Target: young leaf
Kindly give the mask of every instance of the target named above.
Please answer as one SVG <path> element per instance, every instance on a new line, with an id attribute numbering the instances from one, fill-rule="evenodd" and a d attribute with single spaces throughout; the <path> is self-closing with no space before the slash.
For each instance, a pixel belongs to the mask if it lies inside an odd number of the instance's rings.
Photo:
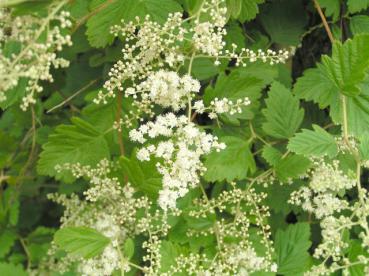
<path id="1" fill-rule="evenodd" d="M 313 125 L 313 130 L 303 129 L 301 133 L 297 133 L 294 137 L 290 139 L 288 146 L 289 150 L 298 154 L 309 156 L 322 156 L 327 155 L 332 158 L 337 154 L 338 150 L 334 137 L 318 125 Z"/>
<path id="2" fill-rule="evenodd" d="M 278 82 L 274 82 L 271 87 L 268 96 L 266 103 L 267 108 L 262 111 L 267 121 L 263 124 L 263 130 L 269 135 L 280 139 L 289 138 L 296 132 L 300 125 L 303 119 L 304 113 L 303 109 L 299 109 L 299 100 L 293 96 L 291 92 L 281 84 Z"/>
<path id="3" fill-rule="evenodd" d="M 226 180 L 230 182 L 236 179 L 239 180 L 245 179 L 248 172 L 252 173 L 255 171 L 256 167 L 255 161 L 249 148 L 249 144 L 244 140 L 237 137 L 227 136 L 220 139 L 220 141 L 226 143 L 226 148 L 218 152 L 213 152 L 206 157 L 205 164 L 207 170 L 204 176 L 205 180 L 213 182 L 218 181 Z"/>
<path id="4" fill-rule="evenodd" d="M 39 174 L 53 176 L 60 178 L 67 182 L 73 180 L 73 178 L 69 172 L 58 172 L 54 169 L 56 165 L 62 165 L 66 163 L 79 163 L 82 165 L 95 165 L 102 159 L 109 158 L 109 150 L 108 145 L 103 133 L 98 131 L 90 124 L 78 118 L 72 118 L 73 125 L 61 125 L 56 128 L 55 133 L 50 135 L 47 143 L 43 147 L 43 151 L 40 155 L 37 168 Z"/>
<path id="5" fill-rule="evenodd" d="M 286 230 L 282 230 L 278 229 L 275 239 L 275 248 L 277 256 L 278 274 L 289 275 L 295 275 L 304 272 L 309 266 L 311 262 L 311 258 L 308 251 L 311 245 L 310 236 L 310 228 L 309 224 L 305 223 L 298 223 L 294 225 L 289 225 Z"/>
<path id="6" fill-rule="evenodd" d="M 55 233 L 54 240 L 57 245 L 64 250 L 68 252 L 72 256 L 76 256 L 86 258 L 90 258 L 101 254 L 105 247 L 110 243 L 110 239 L 105 236 L 99 232 L 93 229 L 85 227 L 67 227 L 59 230 Z"/>

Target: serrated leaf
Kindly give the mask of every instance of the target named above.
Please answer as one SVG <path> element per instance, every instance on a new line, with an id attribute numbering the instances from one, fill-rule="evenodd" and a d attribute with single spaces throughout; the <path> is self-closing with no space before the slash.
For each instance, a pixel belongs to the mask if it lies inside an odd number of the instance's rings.
<path id="1" fill-rule="evenodd" d="M 310 228 L 309 224 L 305 223 L 298 223 L 294 225 L 289 225 L 286 230 L 278 229 L 275 239 L 275 248 L 277 256 L 278 274 L 289 275 L 295 275 L 299 273 L 305 272 L 309 267 L 311 262 L 311 258 L 308 250 L 311 246 L 310 235 Z"/>
<path id="2" fill-rule="evenodd" d="M 225 98 L 233 100 L 242 99 L 248 97 L 251 102 L 251 104 L 243 108 L 243 111 L 240 115 L 239 113 L 232 115 L 224 115 L 228 120 L 247 119 L 252 119 L 254 115 L 255 110 L 259 105 L 258 99 L 260 98 L 263 87 L 265 87 L 266 83 L 263 79 L 244 72 L 240 70 L 236 70 L 231 73 L 227 75 L 223 73 L 218 75 L 217 81 L 214 87 L 208 86 L 205 91 L 204 102 L 207 104 L 216 97 L 220 99 Z"/>
<path id="3" fill-rule="evenodd" d="M 320 5 L 324 10 L 324 14 L 327 16 L 332 16 L 333 20 L 335 21 L 339 18 L 341 6 L 340 0 L 318 0 L 318 1 Z"/>
<path id="4" fill-rule="evenodd" d="M 357 15 L 350 18 L 350 29 L 353 34 L 356 35 L 356 34 L 369 33 L 369 16 L 365 15 Z"/>
<path id="5" fill-rule="evenodd" d="M 337 42 L 333 46 L 333 50 L 332 57 L 322 56 L 322 63 L 317 64 L 317 68 L 307 70 L 303 77 L 299 78 L 296 83 L 294 89 L 295 94 L 304 99 L 313 101 L 323 108 L 330 106 L 330 114 L 334 123 L 342 123 L 342 109 L 340 92 L 347 96 L 348 128 L 350 133 L 360 135 L 369 130 L 368 126 L 369 118 L 369 81 L 366 76 L 369 66 L 369 35 L 356 35 L 353 40 L 349 40 L 342 45 Z"/>
<path id="6" fill-rule="evenodd" d="M 264 0 L 240 0 L 241 4 L 242 4 L 240 12 L 238 18 L 241 22 L 253 20 L 259 12 L 259 8 L 258 5 L 263 3 L 266 1 Z"/>
<path id="7" fill-rule="evenodd" d="M 28 275 L 23 269 L 21 265 L 16 265 L 9 263 L 0 263 L 0 275 L 5 276 L 26 276 Z"/>
<path id="8" fill-rule="evenodd" d="M 299 100 L 293 96 L 291 92 L 288 89 L 278 82 L 274 82 L 271 87 L 266 100 L 266 108 L 262 111 L 267 121 L 262 126 L 264 131 L 269 135 L 276 138 L 283 139 L 291 137 L 295 133 L 299 127 L 303 119 L 304 115 L 304 111 L 299 106 Z"/>
<path id="9" fill-rule="evenodd" d="M 285 0 L 275 0 L 263 6 L 262 11 L 260 15 L 260 19 L 263 26 L 271 38 L 272 41 L 283 45 L 298 45 L 300 42 L 300 38 L 305 30 L 305 26 L 307 22 L 302 1 L 298 0 L 291 1 Z"/>
<path id="10" fill-rule="evenodd" d="M 61 248 L 66 251 L 72 256 L 76 256 L 86 258 L 90 258 L 98 255 L 102 253 L 106 246 L 110 243 L 110 239 L 105 236 L 99 232 L 91 228 L 85 227 L 66 227 L 59 230 L 55 233 L 54 240 L 57 245 Z"/>
<path id="11" fill-rule="evenodd" d="M 348 9 L 350 13 L 355 13 L 360 11 L 369 7 L 369 0 L 348 0 L 347 3 Z"/>
<path id="12" fill-rule="evenodd" d="M 268 145 L 265 145 L 263 148 L 262 153 L 262 157 L 267 161 L 269 165 L 274 166 L 279 162 L 282 157 L 282 153 L 278 150 L 272 146 Z"/>
<path id="13" fill-rule="evenodd" d="M 290 180 L 290 179 L 297 178 L 305 173 L 310 166 L 311 166 L 311 162 L 306 158 L 300 155 L 290 155 L 282 159 L 278 163 L 275 167 L 275 171 L 277 176 L 282 182 L 286 182 Z"/>
<path id="14" fill-rule="evenodd" d="M 72 120 L 73 125 L 61 125 L 56 128 L 54 133 L 49 136 L 48 141 L 43 147 L 37 167 L 38 173 L 44 175 L 54 176 L 59 179 L 69 182 L 74 179 L 70 173 L 65 171 L 59 172 L 55 170 L 55 165 L 62 165 L 66 163 L 79 163 L 82 165 L 96 165 L 101 160 L 105 158 L 109 158 L 109 150 L 107 142 L 104 137 L 104 133 L 98 131 L 95 127 L 79 118 L 75 117 Z"/>
<path id="15" fill-rule="evenodd" d="M 17 238 L 17 237 L 13 232 L 6 230 L 0 233 L 0 259 L 4 257 L 8 253 L 15 242 Z"/>
<path id="16" fill-rule="evenodd" d="M 91 46 L 99 48 L 112 43 L 114 37 L 110 32 L 110 27 L 117 24 L 120 24 L 121 20 L 128 21 L 134 20 L 137 15 L 142 18 L 149 14 L 152 19 L 161 23 L 165 22 L 169 13 L 180 12 L 182 7 L 174 0 L 143 0 L 139 1 L 135 0 L 115 1 L 107 1 L 95 0 L 92 4 L 98 12 L 87 21 L 87 31 L 86 33 Z"/>
<path id="17" fill-rule="evenodd" d="M 122 168 L 124 172 L 127 176 L 129 181 L 137 190 L 142 192 L 154 200 L 158 197 L 158 193 L 162 186 L 162 178 L 156 168 L 156 160 L 152 159 L 149 161 L 139 161 L 136 156 L 136 151 L 134 151 L 129 159 L 123 155 L 120 159 L 120 163 Z"/>
<path id="18" fill-rule="evenodd" d="M 313 130 L 303 129 L 301 133 L 297 133 L 294 137 L 290 139 L 288 146 L 289 150 L 298 154 L 309 156 L 322 156 L 327 155 L 332 158 L 338 153 L 338 149 L 334 137 L 318 125 L 313 125 Z"/>
<path id="19" fill-rule="evenodd" d="M 208 155 L 204 163 L 207 169 L 206 173 L 204 175 L 205 180 L 213 182 L 216 181 L 221 181 L 225 180 L 229 181 L 245 179 L 248 173 L 252 173 L 255 171 L 256 167 L 255 161 L 249 147 L 249 144 L 244 140 L 237 137 L 226 136 L 221 138 L 220 137 L 220 141 L 226 144 L 226 148 L 218 152 L 213 152 Z"/>

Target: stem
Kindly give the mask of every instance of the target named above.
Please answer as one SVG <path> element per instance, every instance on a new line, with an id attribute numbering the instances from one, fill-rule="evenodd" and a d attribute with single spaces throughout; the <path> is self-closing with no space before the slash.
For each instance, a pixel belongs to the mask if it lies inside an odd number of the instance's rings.
<path id="1" fill-rule="evenodd" d="M 188 122 L 191 122 L 192 120 L 192 108 L 191 95 L 189 95 L 188 98 Z M 195 56 L 195 52 L 193 52 L 191 57 L 190 59 L 188 71 L 188 75 L 191 75 L 192 68 L 193 64 L 193 61 Z"/>
<path id="2" fill-rule="evenodd" d="M 320 6 L 317 0 L 313 0 L 314 5 L 318 13 L 321 18 L 323 24 L 329 38 L 332 44 L 333 44 L 334 40 L 335 40 L 328 23 Z"/>
<path id="3" fill-rule="evenodd" d="M 122 110 L 122 91 L 118 90 L 117 95 L 118 93 L 117 100 L 117 105 L 116 120 L 117 126 L 118 124 L 121 128 L 120 124 L 121 126 L 120 122 Z M 123 156 L 125 154 L 125 150 L 123 142 L 122 131 L 122 129 L 120 128 L 119 127 L 118 132 L 118 145 L 119 143 L 120 154 Z"/>
<path id="4" fill-rule="evenodd" d="M 53 107 L 46 112 L 49 113 L 50 113 L 56 109 L 60 108 L 61 107 L 65 104 L 67 103 L 77 96 L 90 87 L 98 81 L 100 79 L 97 79 L 93 80 L 84 86 L 67 98 L 62 102 Z"/>

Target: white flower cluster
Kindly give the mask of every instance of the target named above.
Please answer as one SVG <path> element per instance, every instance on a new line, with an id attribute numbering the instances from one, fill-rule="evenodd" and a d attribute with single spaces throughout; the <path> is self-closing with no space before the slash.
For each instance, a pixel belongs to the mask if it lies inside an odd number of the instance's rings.
<path id="1" fill-rule="evenodd" d="M 192 78 L 191 76 L 187 75 L 180 77 L 177 72 L 160 70 L 148 76 L 147 80 L 139 84 L 135 87 L 126 88 L 126 95 L 129 95 L 136 99 L 139 93 L 142 99 L 148 99 L 154 103 L 164 107 L 171 107 L 175 112 L 182 108 L 185 108 L 186 104 L 191 97 L 192 92 L 198 93 L 200 90 L 200 85 L 199 81 Z"/>
<path id="2" fill-rule="evenodd" d="M 77 262 L 77 268 L 81 275 L 112 275 L 114 271 L 119 270 L 126 272 L 130 270 L 131 266 L 128 259 L 120 251 L 122 246 L 127 238 L 133 237 L 147 230 L 151 223 L 150 216 L 137 219 L 136 214 L 141 209 L 150 209 L 150 203 L 146 197 L 134 197 L 135 190 L 128 183 L 122 186 L 117 178 L 109 176 L 111 172 L 117 169 L 117 165 L 105 160 L 101 160 L 99 164 L 94 168 L 77 164 L 65 164 L 57 167 L 57 171 L 66 170 L 70 171 L 77 179 L 83 177 L 89 180 L 91 187 L 84 192 L 85 200 L 79 199 L 77 195 L 73 195 L 68 198 L 64 195 L 49 195 L 49 198 L 60 204 L 65 206 L 64 216 L 61 219 L 62 227 L 75 226 L 80 226 L 89 227 L 95 229 L 112 241 L 109 244 L 100 255 L 90 259 L 83 259 L 79 260 L 67 258 L 56 262 L 57 268 L 51 266 L 47 268 L 57 271 L 63 271 Z M 56 247 L 50 250 L 50 255 L 54 255 Z"/>
<path id="3" fill-rule="evenodd" d="M 177 199 L 184 196 L 188 192 L 189 188 L 193 188 L 200 183 L 199 177 L 205 170 L 201 160 L 202 156 L 207 154 L 214 150 L 218 151 L 225 148 L 225 144 L 219 143 L 213 135 L 202 132 L 194 123 L 188 122 L 187 116 L 177 116 L 171 112 L 167 114 L 158 116 L 155 122 L 149 122 L 141 126 L 136 130 L 131 130 L 129 134 L 131 140 L 141 143 L 145 143 L 148 138 L 166 137 L 170 139 L 158 143 L 157 145 L 148 145 L 137 152 L 137 158 L 142 161 L 149 160 L 151 155 L 164 159 L 162 163 L 158 162 L 157 165 L 158 170 L 163 177 L 163 187 L 159 194 L 159 205 L 165 210 L 175 208 Z"/>
<path id="4" fill-rule="evenodd" d="M 234 102 L 228 98 L 224 98 L 220 99 L 216 98 L 210 102 L 210 105 L 206 107 L 203 102 L 202 100 L 197 101 L 194 103 L 193 110 L 200 114 L 206 112 L 210 113 L 208 115 L 210 119 L 216 119 L 218 114 L 221 114 L 228 113 L 231 115 L 233 115 L 237 113 L 242 113 L 242 108 L 251 104 L 251 103 L 248 97 L 243 98 L 245 99 L 238 99 Z"/>
<path id="5" fill-rule="evenodd" d="M 290 203 L 301 206 L 304 210 L 314 214 L 318 218 L 322 218 L 343 210 L 348 207 L 348 202 L 337 197 L 338 193 L 352 188 L 356 184 L 355 179 L 350 178 L 339 169 L 339 160 L 333 160 L 332 163 L 327 163 L 322 159 L 318 159 L 313 162 L 314 168 L 310 173 L 310 180 L 309 187 L 303 187 L 291 194 Z"/>
<path id="6" fill-rule="evenodd" d="M 8 16 L 6 20 L 11 20 L 0 25 L 0 101 L 6 100 L 8 91 L 20 84 L 21 80 L 26 82 L 26 95 L 23 97 L 21 106 L 22 110 L 26 110 L 30 105 L 35 103 L 35 98 L 36 94 L 42 92 L 43 88 L 38 82 L 45 81 L 53 82 L 53 78 L 50 72 L 51 68 L 67 67 L 70 63 L 66 60 L 56 56 L 55 51 L 61 51 L 64 45 L 71 46 L 71 36 L 62 34 L 62 29 L 70 27 L 72 23 L 69 19 L 70 13 L 64 11 L 60 12 L 60 9 L 65 5 L 66 1 L 62 1 L 57 4 L 51 6 L 49 15 L 45 18 L 40 18 L 33 16 L 19 16 L 12 18 Z M 8 41 L 19 43 L 23 47 L 17 52 L 7 54 L 3 51 Z M 4 31 L 1 27 L 10 28 L 10 36 L 4 36 Z M 4 13 L 2 10 L 0 17 L 4 17 Z M 46 34 L 45 38 L 40 40 Z"/>
<path id="7" fill-rule="evenodd" d="M 95 100 L 96 103 L 106 103 L 108 97 L 115 97 L 116 91 L 124 91 L 124 82 L 128 80 L 134 83 L 148 78 L 154 72 L 168 67 L 176 71 L 185 64 L 185 59 L 190 59 L 190 67 L 193 60 L 199 57 L 215 59 L 215 65 L 220 64 L 219 59 L 236 60 L 236 66 L 245 65 L 247 61 L 252 62 L 259 60 L 272 64 L 285 62 L 289 56 L 288 51 L 277 51 L 269 50 L 265 52 L 261 50 L 255 51 L 243 48 L 236 54 L 236 45 L 232 44 L 234 51 L 224 50 L 225 44 L 223 37 L 226 33 L 225 24 L 227 20 L 226 15 L 227 11 L 225 0 L 204 0 L 197 13 L 185 19 L 182 13 L 169 14 L 167 21 L 162 25 L 152 21 L 148 15 L 143 21 L 136 17 L 136 22 L 124 22 L 120 25 L 113 26 L 111 31 L 115 35 L 124 39 L 126 43 L 122 50 L 123 54 L 123 59 L 117 62 L 109 72 L 109 78 Z M 193 45 L 192 53 L 188 53 L 188 43 Z M 137 103 L 138 108 L 145 109 L 141 104 Z"/>
<path id="8" fill-rule="evenodd" d="M 368 196 L 367 191 L 358 186 L 359 201 L 352 203 L 344 196 L 344 192 L 358 185 L 356 181 L 345 174 L 339 167 L 339 162 L 335 160 L 328 164 L 321 159 L 313 161 L 315 167 L 309 172 L 310 180 L 309 187 L 303 187 L 291 194 L 290 203 L 301 206 L 302 209 L 314 215 L 320 222 L 322 241 L 317 247 L 314 252 L 314 257 L 318 259 L 325 260 L 311 269 L 306 275 L 329 275 L 339 270 L 343 271 L 344 275 L 348 275 L 350 267 L 356 265 L 365 265 L 369 263 L 369 258 L 362 255 L 358 256 L 357 261 L 353 262 L 347 258 L 346 254 L 350 245 L 345 235 L 355 227 L 359 237 L 361 239 L 364 250 L 369 250 L 369 228 L 367 218 L 369 217 Z M 353 149 L 350 147 L 341 149 L 347 151 Z M 332 260 L 329 265 L 326 260 Z"/>
<path id="9" fill-rule="evenodd" d="M 344 173 L 339 167 L 339 160 L 333 160 L 331 164 L 327 163 L 322 160 L 314 161 L 315 168 L 311 176 L 311 181 L 309 185 L 316 192 L 328 192 L 326 191 L 338 192 L 342 190 L 350 189 L 355 186 L 355 179 L 353 179 L 344 174 Z"/>

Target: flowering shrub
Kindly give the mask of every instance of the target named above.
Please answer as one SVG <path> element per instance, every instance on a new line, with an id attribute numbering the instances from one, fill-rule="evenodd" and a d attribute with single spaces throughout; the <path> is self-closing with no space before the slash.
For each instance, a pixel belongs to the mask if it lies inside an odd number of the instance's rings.
<path id="1" fill-rule="evenodd" d="M 249 275 L 369 275 L 369 73 L 369 1 L 303 0 L 143 0 L 139 1 L 89 0 L 35 1 L 5 0 L 0 3 L 0 268 L 0 275 Z"/>

